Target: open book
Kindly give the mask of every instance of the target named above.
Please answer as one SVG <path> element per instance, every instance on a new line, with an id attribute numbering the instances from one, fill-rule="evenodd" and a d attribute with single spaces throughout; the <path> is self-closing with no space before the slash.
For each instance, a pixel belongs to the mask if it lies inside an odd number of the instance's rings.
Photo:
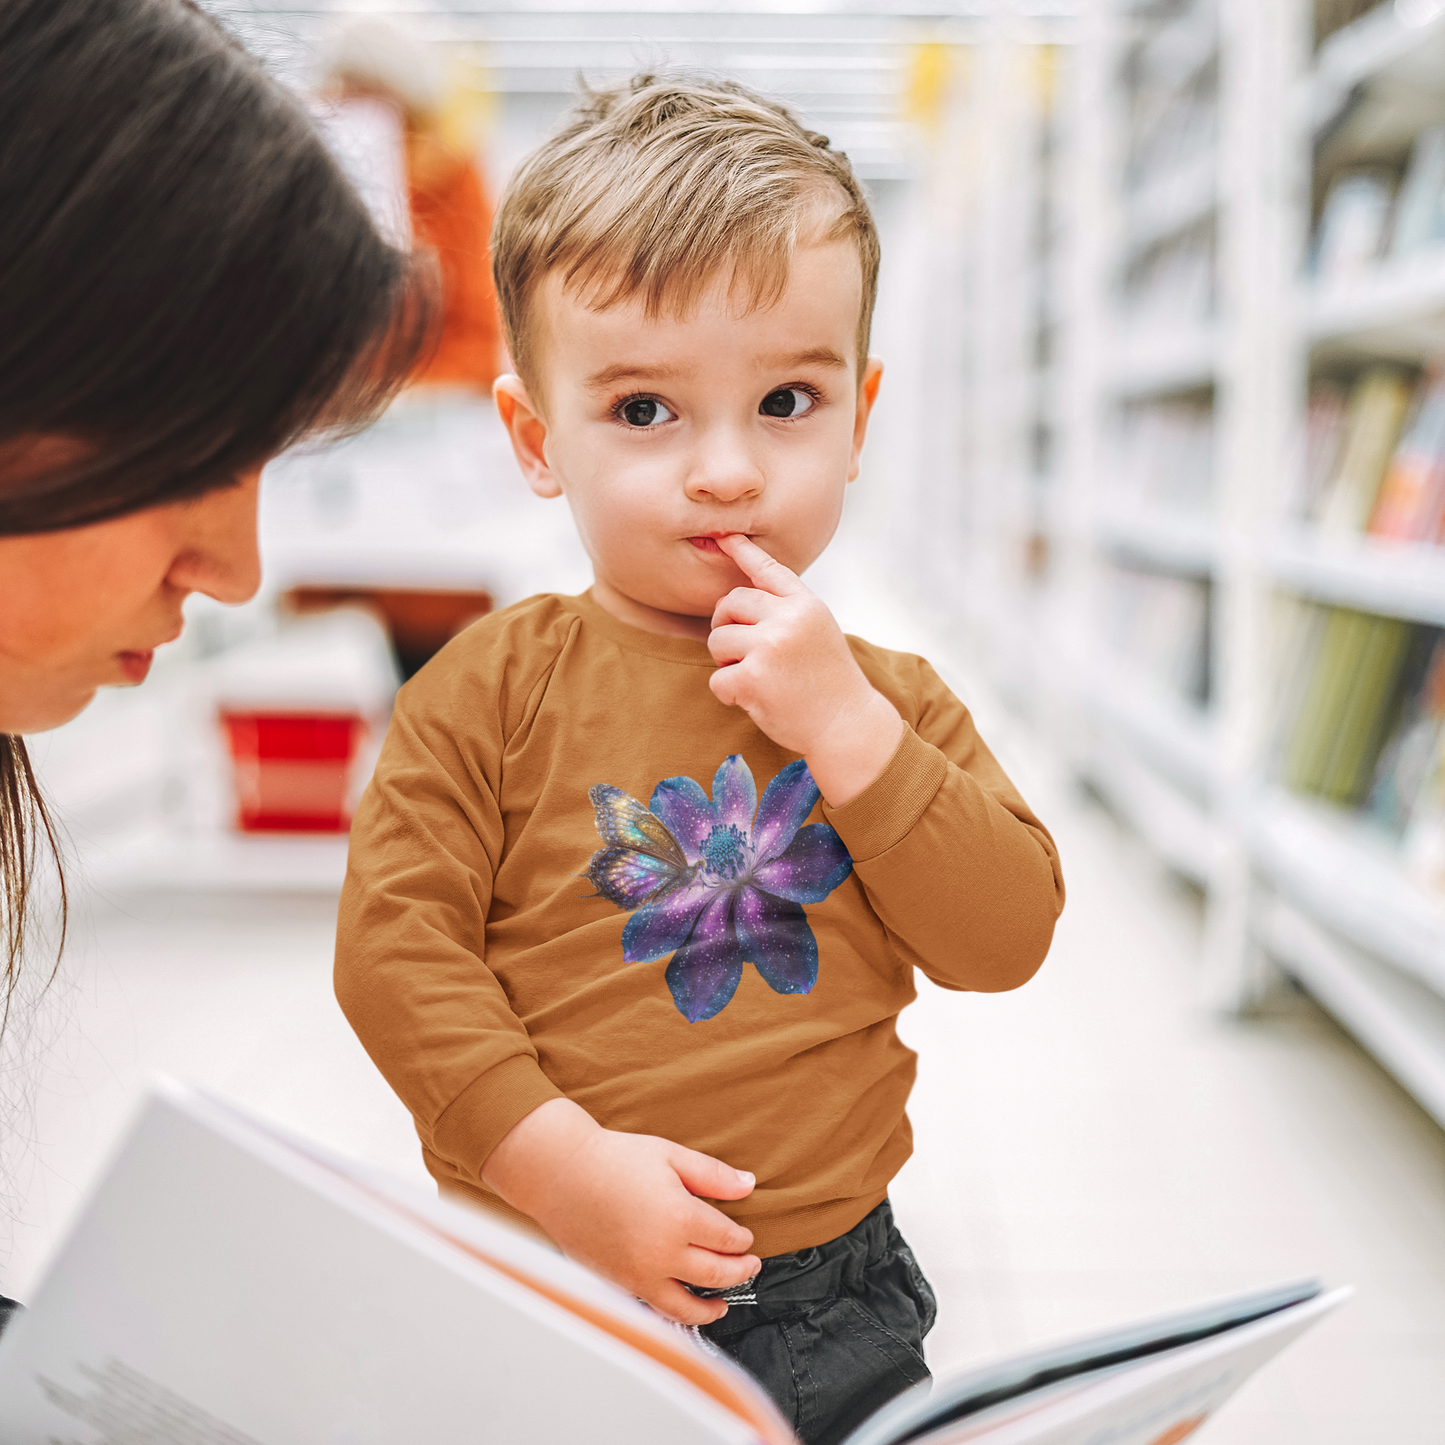
<path id="1" fill-rule="evenodd" d="M 0 1440 L 20 1445 L 403 1445 L 447 1441 L 608 1445 L 793 1445 L 794 1435 L 762 1392 L 730 1362 L 576 1264 L 486 1218 L 290 1138 L 197 1091 L 163 1083 L 152 1095 L 52 1264 L 35 1301 L 0 1338 Z M 896 1400 L 860 1427 L 847 1445 L 988 1441 L 988 1445 L 1169 1445 L 1184 1438 L 1256 1368 L 1347 1295 L 1308 1284 L 1240 1298 L 984 1366 Z"/>

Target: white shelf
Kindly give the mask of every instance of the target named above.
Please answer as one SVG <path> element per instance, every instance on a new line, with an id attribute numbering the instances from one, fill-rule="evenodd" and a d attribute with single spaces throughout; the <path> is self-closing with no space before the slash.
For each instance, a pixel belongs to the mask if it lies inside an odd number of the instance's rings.
<path id="1" fill-rule="evenodd" d="M 1185 325 L 1175 328 L 1125 332 L 1114 354 L 1109 371 L 1109 378 L 1113 391 L 1126 396 L 1160 395 L 1191 390 L 1210 385 L 1214 381 L 1219 349 L 1217 334 L 1213 326 Z"/>
<path id="2" fill-rule="evenodd" d="M 1255 807 L 1251 828 L 1251 849 L 1262 872 L 1290 902 L 1362 950 L 1409 974 L 1445 998 L 1445 899 L 1426 893 L 1403 877 L 1388 842 L 1353 816 L 1279 792 L 1272 792 Z"/>
<path id="3" fill-rule="evenodd" d="M 1177 872 L 1207 888 L 1216 876 L 1225 845 L 1223 835 L 1205 807 L 1186 791 L 1179 789 L 1166 775 L 1149 766 L 1125 739 L 1103 735 L 1076 765 L 1157 855 Z"/>
<path id="4" fill-rule="evenodd" d="M 1445 64 L 1445 11 L 1421 24 L 1405 24 L 1394 5 L 1382 2 L 1360 19 L 1332 35 L 1321 48 L 1306 82 L 1309 121 L 1316 135 L 1330 124 L 1344 107 L 1357 87 L 1373 82 L 1393 84 L 1406 91 L 1438 87 Z"/>
<path id="5" fill-rule="evenodd" d="M 92 854 L 85 859 L 85 879 L 104 892 L 339 893 L 345 876 L 348 835 L 247 835 L 228 833 L 157 832 L 134 840 L 120 850 L 102 855 Z"/>
<path id="6" fill-rule="evenodd" d="M 1280 539 L 1270 551 L 1268 561 L 1276 581 L 1301 594 L 1320 601 L 1427 624 L 1445 626 L 1445 547 L 1419 544 L 1395 543 L 1372 538 L 1327 538 L 1300 531 Z"/>
<path id="7" fill-rule="evenodd" d="M 1445 1000 L 1429 988 L 1356 950 L 1316 924 L 1307 914 L 1277 898 L 1265 907 L 1258 926 L 1262 946 L 1378 1058 L 1443 1126 L 1445 1122 Z"/>
<path id="8" fill-rule="evenodd" d="M 1445 346 L 1445 247 L 1402 262 L 1384 264 L 1361 279 L 1350 283 L 1308 287 L 1301 301 L 1306 342 L 1315 345 L 1346 345 L 1409 359 L 1422 358 Z"/>
<path id="9" fill-rule="evenodd" d="M 1096 661 L 1087 695 L 1091 713 L 1112 734 L 1128 739 L 1132 751 L 1172 783 L 1204 801 L 1216 787 L 1218 775 L 1216 739 L 1210 716 L 1116 663 L 1102 658 Z"/>
<path id="10" fill-rule="evenodd" d="M 1212 148 L 1190 164 L 1142 187 L 1126 202 L 1124 249 L 1137 253 L 1176 233 L 1183 231 L 1208 216 L 1215 207 L 1217 196 L 1216 176 L 1218 159 Z"/>
<path id="11" fill-rule="evenodd" d="M 1104 549 L 1118 556 L 1140 560 L 1160 569 L 1193 576 L 1208 576 L 1214 568 L 1218 549 L 1217 534 L 1208 516 L 1169 511 L 1154 506 L 1126 510 L 1110 507 L 1099 521 L 1098 540 Z"/>
<path id="12" fill-rule="evenodd" d="M 1216 58 L 1218 50 L 1218 25 L 1214 14 L 1206 8 L 1183 14 L 1163 25 L 1142 45 L 1139 57 L 1140 69 L 1148 74 L 1148 85 L 1163 88 L 1175 96 L 1194 80 Z"/>

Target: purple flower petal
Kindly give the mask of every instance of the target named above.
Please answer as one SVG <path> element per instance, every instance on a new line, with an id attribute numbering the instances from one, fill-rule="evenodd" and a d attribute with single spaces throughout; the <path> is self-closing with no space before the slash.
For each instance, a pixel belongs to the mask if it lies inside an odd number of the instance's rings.
<path id="1" fill-rule="evenodd" d="M 680 846 L 689 863 L 696 863 L 700 856 L 702 842 L 717 824 L 717 813 L 701 786 L 689 776 L 667 778 L 657 785 L 650 801 L 650 810 L 666 827 Z"/>
<path id="2" fill-rule="evenodd" d="M 757 806 L 757 795 L 753 775 L 741 756 L 736 754 L 728 757 L 718 768 L 713 782 L 713 805 L 721 825 L 736 825 L 745 835 L 749 832 Z"/>
<path id="3" fill-rule="evenodd" d="M 851 857 L 837 832 L 827 824 L 813 824 L 799 830 L 783 854 L 755 868 L 752 877 L 754 882 L 767 892 L 800 904 L 822 902 L 853 870 Z"/>
<path id="4" fill-rule="evenodd" d="M 643 962 L 658 959 L 682 947 L 688 940 L 713 891 L 700 883 L 692 882 L 639 909 L 629 918 L 622 935 L 624 961 Z"/>
<path id="5" fill-rule="evenodd" d="M 673 957 L 666 971 L 666 980 L 677 1008 L 691 1022 L 706 1020 L 716 1015 L 732 999 L 741 978 L 742 960 L 732 922 L 734 894 L 720 892 L 707 905 L 698 919 L 690 939 Z"/>
<path id="6" fill-rule="evenodd" d="M 746 886 L 739 892 L 734 917 L 739 951 L 742 958 L 753 963 L 769 986 L 776 992 L 786 994 L 804 994 L 810 992 L 817 978 L 818 956 L 816 941 L 801 905 Z"/>
<path id="7" fill-rule="evenodd" d="M 820 796 L 805 762 L 800 759 L 783 768 L 768 784 L 758 808 L 752 836 L 756 859 L 760 861 L 776 858 L 787 849 Z"/>

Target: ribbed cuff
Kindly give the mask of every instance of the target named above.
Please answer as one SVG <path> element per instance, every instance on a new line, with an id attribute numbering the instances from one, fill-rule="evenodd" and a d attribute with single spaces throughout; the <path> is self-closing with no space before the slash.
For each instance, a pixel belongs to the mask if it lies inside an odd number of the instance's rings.
<path id="1" fill-rule="evenodd" d="M 432 1149 L 437 1155 L 453 1163 L 470 1178 L 480 1180 L 480 1170 L 494 1148 L 513 1127 L 542 1103 L 564 1096 L 529 1055 L 513 1056 L 475 1079 L 443 1112 L 432 1132 Z"/>
<path id="2" fill-rule="evenodd" d="M 855 863 L 873 859 L 901 841 L 912 829 L 940 789 L 947 774 L 948 762 L 942 751 L 921 739 L 911 727 L 907 727 L 893 757 L 880 775 L 864 791 L 838 810 L 822 805 L 825 818 L 837 830 Z"/>

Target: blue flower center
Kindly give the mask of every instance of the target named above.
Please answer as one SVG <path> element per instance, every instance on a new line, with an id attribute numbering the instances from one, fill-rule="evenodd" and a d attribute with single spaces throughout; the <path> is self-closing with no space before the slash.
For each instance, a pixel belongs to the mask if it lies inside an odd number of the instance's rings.
<path id="1" fill-rule="evenodd" d="M 719 878 L 734 879 L 746 868 L 750 851 L 747 836 L 735 825 L 715 826 L 702 843 L 702 856 L 708 871 Z"/>

